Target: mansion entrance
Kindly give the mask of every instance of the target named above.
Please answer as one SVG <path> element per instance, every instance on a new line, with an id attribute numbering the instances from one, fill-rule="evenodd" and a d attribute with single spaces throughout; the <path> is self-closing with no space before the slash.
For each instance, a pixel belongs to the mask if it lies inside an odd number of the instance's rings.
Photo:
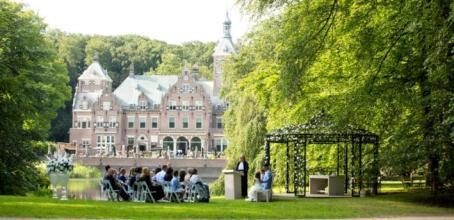
<path id="1" fill-rule="evenodd" d="M 184 137 L 179 137 L 177 140 L 177 149 L 176 156 L 180 156 L 187 155 L 187 150 L 189 146 L 189 144 L 188 140 Z"/>

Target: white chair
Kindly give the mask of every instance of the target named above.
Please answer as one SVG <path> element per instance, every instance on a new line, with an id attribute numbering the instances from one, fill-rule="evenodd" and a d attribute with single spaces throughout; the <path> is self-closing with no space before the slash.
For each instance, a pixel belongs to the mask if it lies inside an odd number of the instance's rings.
<path id="1" fill-rule="evenodd" d="M 186 187 L 186 198 L 188 202 L 195 202 L 195 197 L 196 193 L 194 189 L 193 188 L 193 183 L 189 181 L 188 180 Z"/>
<path id="2" fill-rule="evenodd" d="M 178 204 L 180 202 L 178 194 L 172 189 L 171 182 L 166 181 L 163 185 L 164 193 L 166 197 L 170 201 L 172 201 L 172 197 L 175 198 Z"/>
<path id="3" fill-rule="evenodd" d="M 156 201 L 152 194 L 153 191 L 151 191 L 146 183 L 147 182 L 141 182 L 139 183 L 138 192 L 138 197 L 137 201 L 140 202 L 146 202 L 147 196 L 149 196 L 150 197 L 152 202 L 155 203 L 156 203 Z"/>
<path id="4" fill-rule="evenodd" d="M 255 194 L 256 202 L 263 201 L 269 202 L 271 200 L 272 196 L 272 189 L 263 189 L 255 191 Z"/>
<path id="5" fill-rule="evenodd" d="M 106 200 L 113 201 L 119 201 L 118 190 L 114 190 L 112 186 L 108 180 L 102 180 L 102 186 L 100 187 L 104 188 L 104 196 L 108 199 Z"/>

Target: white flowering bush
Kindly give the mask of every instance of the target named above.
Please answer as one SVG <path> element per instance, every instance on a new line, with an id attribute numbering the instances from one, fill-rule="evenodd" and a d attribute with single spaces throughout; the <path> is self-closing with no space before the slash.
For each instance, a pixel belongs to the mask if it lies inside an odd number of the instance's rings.
<path id="1" fill-rule="evenodd" d="M 65 153 L 64 157 L 57 154 L 54 154 L 56 155 L 53 158 L 49 158 L 49 160 L 46 167 L 49 174 L 54 173 L 71 173 L 74 167 L 72 161 L 72 157 L 68 157 Z"/>

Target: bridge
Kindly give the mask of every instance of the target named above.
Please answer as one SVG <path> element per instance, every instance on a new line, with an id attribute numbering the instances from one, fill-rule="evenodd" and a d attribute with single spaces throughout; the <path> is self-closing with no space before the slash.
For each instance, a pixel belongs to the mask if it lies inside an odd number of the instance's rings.
<path id="1" fill-rule="evenodd" d="M 121 167 L 128 169 L 132 167 L 149 167 L 151 170 L 164 164 L 169 164 L 175 169 L 197 168 L 200 177 L 208 180 L 206 181 L 217 179 L 227 164 L 227 159 L 205 159 L 201 158 L 197 159 L 181 159 L 145 158 L 126 158 L 104 157 L 75 157 L 73 162 L 86 166 L 93 166 L 97 167 L 104 172 L 104 167 L 107 165 L 117 169 Z"/>

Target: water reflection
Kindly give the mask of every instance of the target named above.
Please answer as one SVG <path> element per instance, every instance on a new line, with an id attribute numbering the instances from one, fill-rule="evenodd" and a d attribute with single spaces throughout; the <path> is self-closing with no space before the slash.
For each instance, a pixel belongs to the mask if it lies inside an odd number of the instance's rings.
<path id="1" fill-rule="evenodd" d="M 104 199 L 101 195 L 99 183 L 100 183 L 100 179 L 94 178 L 92 179 L 70 179 L 68 183 L 68 197 L 72 199 L 91 200 L 102 200 Z M 217 179 L 213 178 L 203 178 L 204 182 L 211 183 L 213 182 Z"/>
<path id="2" fill-rule="evenodd" d="M 99 185 L 100 179 L 94 178 L 96 179 L 70 179 L 68 185 L 68 194 L 72 199 L 93 200 L 100 200 L 102 199 L 100 191 L 100 187 Z"/>

